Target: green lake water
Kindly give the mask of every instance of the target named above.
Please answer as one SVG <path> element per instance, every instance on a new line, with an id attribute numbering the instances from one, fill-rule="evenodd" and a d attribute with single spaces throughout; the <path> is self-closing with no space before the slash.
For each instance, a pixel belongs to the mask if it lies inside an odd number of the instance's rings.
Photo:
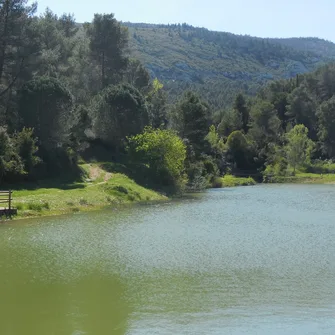
<path id="1" fill-rule="evenodd" d="M 253 187 L 212 190 L 188 200 L 130 208 L 119 211 L 105 211 L 0 224 L 0 335 L 101 335 L 234 334 L 280 335 L 295 334 L 335 334 L 335 185 L 262 185 Z"/>

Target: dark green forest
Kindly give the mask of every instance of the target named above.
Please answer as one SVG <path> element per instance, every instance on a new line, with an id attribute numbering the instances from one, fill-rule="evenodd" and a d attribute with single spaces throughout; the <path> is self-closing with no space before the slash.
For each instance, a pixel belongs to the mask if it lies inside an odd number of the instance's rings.
<path id="1" fill-rule="evenodd" d="M 335 155 L 335 65 L 331 63 L 323 66 L 311 73 L 271 82 L 267 85 L 263 82 L 246 95 L 240 86 L 225 89 L 225 80 L 211 94 L 220 94 L 215 102 L 207 100 L 195 90 L 180 85 L 173 91 L 152 75 L 152 69 L 146 68 L 131 50 L 131 36 L 138 33 L 116 20 L 113 14 L 95 14 L 90 23 L 78 24 L 73 16 L 65 14 L 59 17 L 50 10 L 36 17 L 36 4 L 31 5 L 25 0 L 0 0 L 0 183 L 16 183 L 63 176 L 80 178 L 80 161 L 112 161 L 128 169 L 135 178 L 154 188 L 171 192 L 201 189 L 218 183 L 219 177 L 227 173 L 239 175 L 255 175 L 262 179 L 270 175 L 288 175 L 300 170 L 315 172 L 326 171 L 324 161 L 331 161 Z M 300 51 L 267 41 L 252 39 L 252 43 L 245 47 L 247 52 L 264 64 L 274 57 L 281 58 L 284 54 L 298 61 L 307 60 L 316 67 L 315 57 L 321 61 L 331 58 L 329 54 L 321 56 L 309 51 Z M 188 26 L 183 26 L 182 37 L 193 41 L 200 33 L 206 38 L 207 30 L 189 30 Z M 244 46 L 232 36 L 229 43 Z M 212 85 L 206 85 L 207 93 L 212 89 Z M 167 33 L 174 34 L 178 26 Z"/>

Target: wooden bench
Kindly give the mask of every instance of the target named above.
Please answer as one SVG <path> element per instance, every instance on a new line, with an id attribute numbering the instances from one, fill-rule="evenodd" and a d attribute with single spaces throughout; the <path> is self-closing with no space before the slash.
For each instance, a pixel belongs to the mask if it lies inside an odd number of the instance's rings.
<path id="1" fill-rule="evenodd" d="M 0 217 L 6 216 L 8 218 L 14 215 L 17 215 L 17 209 L 13 208 L 12 207 L 12 191 L 10 190 L 6 190 L 8 191 L 0 191 Z"/>

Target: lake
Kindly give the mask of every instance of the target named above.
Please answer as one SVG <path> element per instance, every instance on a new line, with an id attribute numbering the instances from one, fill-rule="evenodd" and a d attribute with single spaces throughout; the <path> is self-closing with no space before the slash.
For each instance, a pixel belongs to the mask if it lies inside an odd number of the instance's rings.
<path id="1" fill-rule="evenodd" d="M 335 185 L 260 185 L 252 187 L 212 190 L 185 200 L 158 204 L 136 206 L 117 211 L 113 210 L 5 223 L 0 226 L 0 335 L 103 335 L 232 334 L 282 335 L 293 334 L 335 334 Z"/>

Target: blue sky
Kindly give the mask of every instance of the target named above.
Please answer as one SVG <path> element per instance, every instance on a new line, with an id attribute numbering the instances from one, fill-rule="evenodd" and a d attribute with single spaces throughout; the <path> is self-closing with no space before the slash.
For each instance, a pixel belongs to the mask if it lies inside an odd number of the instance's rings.
<path id="1" fill-rule="evenodd" d="M 303 37 L 310 36 L 323 38 L 335 42 L 334 16 L 335 10 L 335 0 L 329 0 L 163 0 L 44 0 L 39 0 L 39 12 L 43 12 L 47 6 L 57 14 L 68 13 L 74 13 L 78 22 L 91 21 L 94 13 L 114 13 L 117 19 L 123 21 L 154 23 L 186 23 L 215 30 L 262 37 Z"/>

